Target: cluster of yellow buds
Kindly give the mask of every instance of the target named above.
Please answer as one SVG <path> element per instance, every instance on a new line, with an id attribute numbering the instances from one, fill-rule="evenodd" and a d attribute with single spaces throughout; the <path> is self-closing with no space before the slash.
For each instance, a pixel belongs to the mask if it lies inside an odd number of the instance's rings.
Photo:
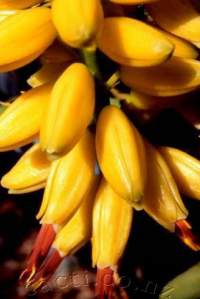
<path id="1" fill-rule="evenodd" d="M 120 105 L 121 101 L 131 105 L 131 109 L 150 111 L 178 104 L 183 101 L 183 95 L 200 87 L 200 63 L 198 59 L 200 43 L 200 15 L 190 0 L 55 0 L 51 1 L 37 0 L 2 0 L 0 4 L 0 72 L 10 71 L 26 65 L 36 59 L 40 60 L 41 68 L 28 79 L 31 89 L 20 94 L 5 110 L 0 116 L 0 151 L 6 151 L 30 144 L 30 148 L 24 153 L 11 170 L 2 177 L 1 184 L 9 193 L 18 194 L 44 189 L 44 193 L 40 209 L 36 217 L 41 222 L 41 229 L 21 277 L 27 287 L 38 288 L 49 278 L 64 257 L 74 253 L 87 242 L 91 240 L 93 265 L 98 267 L 96 293 L 101 299 L 105 296 L 111 298 L 120 260 L 126 246 L 131 228 L 134 211 L 144 210 L 157 222 L 171 232 L 177 232 L 182 241 L 195 251 L 200 250 L 200 243 L 193 234 L 191 224 L 187 221 L 188 213 L 180 194 L 200 200 L 200 161 L 181 150 L 169 147 L 155 147 L 142 134 Z M 99 51 L 116 69 L 108 75 L 103 74 L 96 58 Z M 100 82 L 111 100 L 104 105 L 104 99 L 101 104 L 95 88 Z M 144 5 L 145 13 L 142 21 L 132 16 L 138 4 Z M 124 85 L 129 92 L 125 93 L 120 92 L 120 85 Z"/>

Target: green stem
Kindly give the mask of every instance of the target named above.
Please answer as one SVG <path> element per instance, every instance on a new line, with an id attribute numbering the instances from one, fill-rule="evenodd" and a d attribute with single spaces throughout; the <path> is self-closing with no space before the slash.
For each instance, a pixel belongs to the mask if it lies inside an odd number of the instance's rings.
<path id="1" fill-rule="evenodd" d="M 92 49 L 84 48 L 81 51 L 81 53 L 83 60 L 89 69 L 92 74 L 97 78 L 100 80 L 102 80 L 102 77 L 98 66 L 96 54 L 96 49 Z"/>
<path id="2" fill-rule="evenodd" d="M 159 299 L 199 299 L 200 297 L 200 263 L 199 263 L 194 266 L 185 272 L 179 275 L 167 284 L 162 291 L 159 297 Z"/>

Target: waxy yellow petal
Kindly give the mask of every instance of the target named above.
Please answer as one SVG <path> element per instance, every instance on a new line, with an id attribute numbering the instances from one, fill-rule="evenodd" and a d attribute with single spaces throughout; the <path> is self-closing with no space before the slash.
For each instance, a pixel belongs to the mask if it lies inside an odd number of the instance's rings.
<path id="1" fill-rule="evenodd" d="M 0 116 L 0 151 L 3 151 L 19 147 L 21 145 L 27 144 L 31 142 L 36 136 L 39 132 L 41 124 L 43 120 L 44 111 L 47 107 L 47 104 L 49 100 L 52 88 L 52 84 L 47 84 L 42 86 L 41 86 L 24 93 L 15 100 Z"/>
<path id="2" fill-rule="evenodd" d="M 62 40 L 67 44 L 72 47 L 78 48 L 81 47 L 88 46 L 94 42 L 98 33 L 101 28 L 103 20 L 103 11 L 100 0 L 87 0 L 87 4 L 84 0 L 69 0 L 65 1 L 61 0 L 54 0 L 52 4 L 52 14 L 54 23 Z"/>
<path id="3" fill-rule="evenodd" d="M 131 205 L 138 209 L 142 209 L 142 200 L 144 192 L 146 177 L 146 162 L 145 151 L 142 138 L 136 128 L 131 123 L 123 112 L 115 106 L 107 106 L 102 111 L 97 122 L 96 141 L 96 148 L 98 161 L 101 169 L 106 179 L 115 191 L 117 193 L 123 198 L 127 200 Z"/>
<path id="4" fill-rule="evenodd" d="M 95 195 L 97 187 L 97 183 L 88 193 L 83 200 L 83 202 L 79 208 L 70 221 L 66 223 L 57 235 L 55 240 L 52 246 L 58 250 L 62 256 L 64 256 L 72 254 L 85 244 L 91 238 L 92 230 L 92 213 Z"/>
<path id="5" fill-rule="evenodd" d="M 27 82 L 30 86 L 34 88 L 44 84 L 52 81 L 56 81 L 65 69 L 66 68 L 66 64 L 64 63 L 49 63 L 45 64 L 35 73 L 27 80 Z"/>
<path id="6" fill-rule="evenodd" d="M 162 157 L 160 153 L 151 145 L 146 143 L 146 149 L 148 160 L 147 159 L 148 169 L 147 185 L 146 187 L 144 199 L 144 210 L 161 225 L 170 231 L 175 232 L 175 227 L 176 221 L 186 219 L 188 215 L 188 212 L 183 203 L 178 190 L 177 186 L 171 173 L 165 161 Z"/>
<path id="7" fill-rule="evenodd" d="M 20 11 L 13 15 L 6 18 L 4 21 L 0 22 L 0 66 L 2 66 L 13 63 L 31 56 L 39 56 L 41 52 L 48 48 L 55 38 L 56 36 L 56 31 L 51 20 L 51 12 L 49 8 L 39 7 Z"/>
<path id="8" fill-rule="evenodd" d="M 96 157 L 95 152 L 94 137 L 87 130 L 84 135 L 76 146 L 67 154 L 61 158 L 52 162 L 52 165 L 48 179 L 41 207 L 37 217 L 38 219 L 42 217 L 41 222 L 48 224 L 62 224 L 66 222 L 71 218 L 78 208 L 83 200 L 84 197 L 96 181 L 97 177 L 95 174 Z"/>
<path id="9" fill-rule="evenodd" d="M 133 209 L 124 199 L 117 195 L 105 180 L 102 180 L 101 184 L 97 192 L 94 206 L 93 215 L 93 222 L 92 245 L 92 254 L 93 266 L 97 265 L 100 268 L 117 266 L 120 259 L 125 249 L 129 235 L 132 221 L 133 213 Z"/>
<path id="10" fill-rule="evenodd" d="M 168 31 L 193 43 L 198 45 L 200 42 L 200 15 L 190 0 L 162 0 L 155 3 L 148 5 L 148 9 L 151 15 L 157 24 L 161 27 Z"/>
<path id="11" fill-rule="evenodd" d="M 43 0 L 1 0 L 0 3 L 0 10 L 4 10 L 17 9 L 22 9 L 34 6 L 35 5 L 39 4 L 43 2 Z"/>
<path id="12" fill-rule="evenodd" d="M 66 70 L 59 78 L 56 82 L 53 89 L 50 100 L 41 129 L 40 140 L 42 150 L 47 152 L 50 156 L 58 156 L 70 151 L 80 139 L 88 125 L 89 125 L 93 117 L 95 101 L 95 94 L 94 79 L 85 65 L 80 63 L 75 63 L 66 69 Z"/>
<path id="13" fill-rule="evenodd" d="M 200 85 L 200 62 L 196 60 L 173 57 L 168 61 L 158 66 L 144 68 L 122 67 L 121 70 L 121 79 L 123 83 L 134 90 L 150 95 L 166 97 L 167 96 L 173 96 L 187 93 L 199 87 Z"/>
<path id="14" fill-rule="evenodd" d="M 39 144 L 35 144 L 27 151 L 21 157 L 8 173 L 3 176 L 1 180 L 1 185 L 5 188 L 9 189 L 9 193 L 13 193 L 17 194 L 22 193 L 33 191 L 44 188 L 49 172 L 50 167 L 50 163 L 45 154 L 40 150 Z"/>
<path id="15" fill-rule="evenodd" d="M 101 34 L 98 40 L 98 46 L 103 53 L 113 60 L 120 64 L 124 65 L 141 67 L 148 66 L 156 65 L 161 63 L 169 58 L 173 51 L 174 47 L 172 43 L 162 34 L 154 28 L 138 20 L 133 19 L 125 17 L 111 17 L 105 19 L 103 29 Z"/>
<path id="16" fill-rule="evenodd" d="M 160 149 L 161 153 L 168 165 L 171 171 L 179 189 L 181 193 L 192 198 L 199 199 L 200 201 L 200 161 L 194 157 L 185 152 L 175 148 L 167 147 L 163 147 L 161 148 Z"/>

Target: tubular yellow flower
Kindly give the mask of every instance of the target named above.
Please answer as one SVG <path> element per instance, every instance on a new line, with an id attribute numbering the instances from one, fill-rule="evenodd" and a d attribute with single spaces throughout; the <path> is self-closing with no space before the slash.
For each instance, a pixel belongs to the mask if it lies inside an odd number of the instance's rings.
<path id="1" fill-rule="evenodd" d="M 103 297 L 103 293 L 109 293 L 112 287 L 112 283 L 107 286 L 109 290 L 106 289 L 104 278 L 110 275 L 111 283 L 113 280 L 113 272 L 116 272 L 119 261 L 125 249 L 129 235 L 132 221 L 133 214 L 133 210 L 131 206 L 123 199 L 117 195 L 105 180 L 102 180 L 101 184 L 97 192 L 94 206 L 93 215 L 93 222 L 92 245 L 92 254 L 93 266 L 97 265 L 98 269 L 97 280 L 97 293 Z"/>
<path id="2" fill-rule="evenodd" d="M 52 43 L 56 36 L 56 31 L 52 23 L 51 18 L 51 14 L 50 9 L 42 7 L 34 8 L 17 12 L 16 14 L 10 16 L 0 23 L 0 67 L 24 60 L 26 61 L 29 57 L 34 57 L 32 60 L 39 55 Z"/>
<path id="3" fill-rule="evenodd" d="M 76 146 L 67 154 L 61 158 L 52 162 L 52 164 L 45 191 L 42 204 L 36 219 L 42 218 L 40 223 L 53 224 L 62 224 L 70 219 L 81 203 L 85 195 L 97 179 L 95 172 L 95 166 L 96 160 L 94 138 L 87 130 L 84 135 Z"/>
<path id="4" fill-rule="evenodd" d="M 146 144 L 146 149 L 148 157 L 148 177 L 144 200 L 144 210 L 161 225 L 165 228 L 172 232 L 176 232 L 181 240 L 189 247 L 195 251 L 200 250 L 200 246 L 199 242 L 196 237 L 192 232 L 192 227 L 186 219 L 188 215 L 188 212 L 183 203 L 177 188 L 176 184 L 168 167 L 165 161 L 161 155 L 154 147 L 147 143 Z"/>
<path id="5" fill-rule="evenodd" d="M 99 37 L 98 42 L 98 46 L 102 52 L 106 55 L 111 59 L 123 65 L 142 67 L 156 65 L 161 63 L 170 57 L 174 49 L 173 44 L 162 34 L 154 28 L 140 21 L 125 17 L 111 17 L 105 19 L 103 28 L 102 32 Z"/>
<path id="6" fill-rule="evenodd" d="M 121 79 L 124 84 L 135 90 L 149 95 L 166 97 L 167 96 L 173 96 L 182 94 L 187 93 L 195 89 L 200 86 L 200 62 L 196 60 L 173 57 L 168 61 L 161 65 L 152 67 L 145 68 L 121 67 Z"/>
<path id="7" fill-rule="evenodd" d="M 175 47 L 173 54 L 173 56 L 178 57 L 184 58 L 195 59 L 197 58 L 199 54 L 196 48 L 191 44 L 185 40 L 178 37 L 174 35 L 169 33 L 169 32 L 159 30 L 166 36 Z"/>
<path id="8" fill-rule="evenodd" d="M 86 66 L 80 63 L 74 63 L 59 77 L 54 86 L 51 97 L 41 129 L 40 140 L 42 150 L 47 152 L 52 157 L 58 156 L 70 151 L 78 141 L 79 141 L 85 130 L 91 121 L 93 116 L 95 101 L 95 91 L 93 78 Z"/>
<path id="9" fill-rule="evenodd" d="M 13 62 L 6 64 L 1 65 L 0 63 L 0 72 L 7 72 L 18 69 L 19 68 L 23 66 L 28 64 L 34 60 L 40 55 L 42 51 L 40 52 L 38 52 L 32 55 L 25 57 L 27 58 L 17 60 Z"/>
<path id="10" fill-rule="evenodd" d="M 49 100 L 52 88 L 52 84 L 46 84 L 37 88 L 36 88 L 24 93 L 15 100 L 0 116 L 0 151 L 5 151 L 13 149 L 29 143 L 34 139 L 39 132 L 40 128 L 43 118 L 44 111 L 47 107 L 47 104 Z"/>
<path id="11" fill-rule="evenodd" d="M 34 248 L 30 257 L 27 264 L 26 268 L 21 275 L 21 279 L 25 280 L 26 286 L 30 286 L 34 289 L 36 289 L 42 285 L 53 273 L 57 267 L 64 257 L 72 254 L 85 244 L 87 242 L 88 242 L 91 236 L 92 226 L 92 212 L 94 199 L 98 182 L 97 180 L 96 183 L 89 191 L 84 198 L 82 203 L 73 217 L 62 226 L 56 228 L 55 226 L 49 225 L 43 225 L 37 237 Z"/>
<path id="12" fill-rule="evenodd" d="M 142 139 L 138 131 L 129 121 L 125 114 L 119 109 L 113 106 L 107 106 L 102 111 L 97 122 L 96 141 L 96 148 L 98 161 L 105 178 L 110 184 L 115 191 L 117 193 L 123 198 L 127 200 L 133 206 L 137 209 L 142 209 L 142 200 L 144 192 L 146 177 L 146 164 L 145 151 Z"/>
<path id="13" fill-rule="evenodd" d="M 0 10 L 4 10 L 17 9 L 22 9 L 34 6 L 35 5 L 39 4 L 44 1 L 42 0 L 1 0 L 0 5 Z"/>
<path id="14" fill-rule="evenodd" d="M 45 187 L 46 182 L 49 172 L 50 167 L 50 163 L 45 154 L 41 152 L 39 144 L 35 144 L 27 151 L 25 153 L 18 161 L 11 170 L 2 177 L 1 181 L 1 185 L 5 188 L 9 189 L 9 194 L 18 194 L 30 192 L 38 190 Z"/>
<path id="15" fill-rule="evenodd" d="M 199 46 L 200 42 L 200 14 L 195 9 L 190 0 L 163 0 L 152 4 L 148 4 L 148 9 L 150 13 L 153 18 L 160 26 L 166 30 L 191 42 Z"/>
<path id="16" fill-rule="evenodd" d="M 174 177 L 180 191 L 182 193 L 187 196 L 200 200 L 200 161 L 188 154 L 187 153 L 175 148 L 167 147 L 161 147 L 160 150 L 162 155 L 166 161 Z"/>
<path id="17" fill-rule="evenodd" d="M 186 219 L 188 215 L 188 213 L 183 203 L 177 188 L 176 184 L 168 167 L 166 163 L 159 152 L 149 144 L 146 143 L 146 150 L 148 158 L 147 162 L 148 168 L 148 176 L 144 199 L 144 210 L 151 216 L 160 224 L 173 233 L 175 230 L 175 225 L 177 220 Z"/>
<path id="18" fill-rule="evenodd" d="M 100 31 L 103 20 L 103 11 L 100 0 L 87 0 L 87 4 L 84 0 L 54 0 L 52 4 L 52 14 L 54 23 L 62 40 L 71 47 L 80 48 L 85 46 L 89 46 L 95 42 L 96 36 Z"/>
<path id="19" fill-rule="evenodd" d="M 56 81 L 58 78 L 66 68 L 66 63 L 46 63 L 48 64 L 44 64 L 36 73 L 32 74 L 30 78 L 27 81 L 28 84 L 33 88 L 37 87 L 44 84 L 52 81 Z"/>

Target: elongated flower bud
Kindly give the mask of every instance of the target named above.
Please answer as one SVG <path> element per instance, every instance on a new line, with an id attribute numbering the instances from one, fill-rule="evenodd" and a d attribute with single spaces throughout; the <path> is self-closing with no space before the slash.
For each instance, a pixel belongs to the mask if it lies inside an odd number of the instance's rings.
<path id="1" fill-rule="evenodd" d="M 1 181 L 1 185 L 5 188 L 9 189 L 9 194 L 18 194 L 30 192 L 38 190 L 45 187 L 46 182 L 49 172 L 50 167 L 50 163 L 45 154 L 40 150 L 39 144 L 35 144 L 27 151 L 25 153 L 17 162 L 11 170 L 2 177 Z"/>
<path id="2" fill-rule="evenodd" d="M 116 270 L 120 259 L 125 249 L 129 235 L 133 216 L 133 210 L 129 204 L 122 198 L 117 195 L 105 180 L 102 180 L 101 184 L 98 190 L 95 201 L 93 215 L 93 223 L 92 246 L 92 254 L 93 266 L 97 265 L 98 269 L 97 280 L 97 294 L 103 297 L 104 293 L 109 294 L 112 288 L 113 280 L 113 274 Z M 109 277 L 110 285 L 106 285 L 105 279 Z"/>
<path id="3" fill-rule="evenodd" d="M 148 159 L 148 176 L 144 199 L 144 209 L 149 215 L 153 217 L 156 221 L 167 229 L 173 232 L 175 231 L 175 225 L 177 220 L 181 220 L 187 218 L 188 213 L 183 203 L 177 188 L 176 184 L 166 163 L 159 152 L 149 144 L 146 143 L 146 151 Z"/>
<path id="4" fill-rule="evenodd" d="M 103 29 L 101 34 L 98 40 L 98 46 L 102 52 L 106 55 L 111 59 L 123 65 L 142 67 L 145 66 L 150 66 L 159 64 L 169 58 L 173 51 L 174 47 L 166 37 L 154 28 L 140 21 L 125 17 L 111 17 L 105 19 Z"/>
<path id="5" fill-rule="evenodd" d="M 5 19 L 4 21 L 0 22 L 0 67 L 6 65 L 26 59 L 31 56 L 35 57 L 40 55 L 42 51 L 43 51 L 52 43 L 56 36 L 56 32 L 51 20 L 51 14 L 50 9 L 42 7 L 21 11 Z"/>
<path id="6" fill-rule="evenodd" d="M 31 76 L 27 81 L 27 82 L 30 86 L 34 88 L 44 84 L 52 81 L 56 81 L 65 69 L 66 68 L 66 64 L 64 63 L 47 63 L 42 66 L 40 70 L 33 74 Z"/>
<path id="7" fill-rule="evenodd" d="M 199 45 L 200 41 L 200 14 L 195 9 L 190 0 L 162 0 L 155 3 L 151 4 L 147 7 L 150 13 L 153 18 L 161 27 L 170 32 L 174 34 L 192 42 L 195 44 Z"/>
<path id="8" fill-rule="evenodd" d="M 200 200 L 200 161 L 185 152 L 178 149 L 167 147 L 161 147 L 160 150 L 162 155 L 166 161 L 174 177 L 180 191 L 182 193 L 187 196 Z"/>
<path id="9" fill-rule="evenodd" d="M 28 64 L 37 58 L 43 51 L 42 49 L 40 52 L 37 52 L 31 55 L 26 57 L 27 58 L 20 59 L 10 63 L 4 64 L 0 65 L 0 70 L 1 74 L 3 72 L 7 72 L 15 70 L 19 68 Z"/>
<path id="10" fill-rule="evenodd" d="M 31 287 L 35 289 L 39 288 L 54 272 L 61 261 L 66 256 L 74 253 L 88 241 L 91 235 L 92 217 L 91 218 L 94 199 L 96 191 L 99 181 L 99 177 L 96 177 L 94 183 L 90 185 L 89 189 L 83 197 L 82 202 L 73 216 L 69 219 L 69 214 L 66 213 L 66 218 L 62 225 L 47 224 L 43 224 L 37 236 L 32 252 L 27 261 L 26 267 L 20 276 L 20 280 L 24 283 L 26 287 Z"/>
<path id="11" fill-rule="evenodd" d="M 161 65 L 152 67 L 145 68 L 121 67 L 121 78 L 122 82 L 131 88 L 149 95 L 160 96 L 164 97 L 169 96 L 173 96 L 187 93 L 195 89 L 200 86 L 200 62 L 196 60 L 190 59 L 186 59 L 174 57 L 169 60 Z"/>
<path id="12" fill-rule="evenodd" d="M 57 228 L 54 226 L 51 230 L 51 234 L 48 233 L 49 225 L 43 225 L 40 231 L 38 236 L 32 253 L 28 261 L 26 269 L 22 273 L 21 277 L 25 282 L 26 285 L 35 289 L 39 288 L 54 272 L 59 264 L 65 256 L 68 256 L 74 253 L 87 242 L 88 242 L 91 236 L 92 226 L 92 214 L 93 204 L 97 186 L 99 184 L 95 184 L 84 198 L 82 203 L 77 211 L 74 215 L 64 226 Z M 57 231 L 57 234 L 54 233 Z"/>
<path id="13" fill-rule="evenodd" d="M 183 203 L 181 198 L 176 184 L 173 177 L 165 161 L 162 157 L 160 153 L 152 146 L 146 142 L 146 150 L 148 158 L 148 177 L 144 200 L 144 210 L 161 225 L 165 228 L 172 232 L 176 232 L 179 238 L 190 248 L 195 251 L 200 251 L 200 241 L 198 237 L 192 233 L 192 227 L 186 219 L 188 215 L 188 212 Z"/>
<path id="14" fill-rule="evenodd" d="M 41 128 L 40 141 L 42 150 L 47 152 L 50 156 L 58 156 L 70 151 L 78 141 L 79 141 L 85 130 L 91 121 L 93 116 L 95 101 L 95 91 L 93 78 L 86 66 L 80 63 L 75 63 L 68 67 L 67 69 L 56 82 L 53 89 L 48 107 L 46 111 L 46 115 Z"/>
<path id="15" fill-rule="evenodd" d="M 52 164 L 45 191 L 42 204 L 39 212 L 37 216 L 38 219 L 42 217 L 41 223 L 54 224 L 62 224 L 70 219 L 81 203 L 85 195 L 98 178 L 95 174 L 95 165 L 96 161 L 94 141 L 92 134 L 87 131 L 76 146 L 67 154 L 61 158 L 52 162 Z"/>
<path id="16" fill-rule="evenodd" d="M 190 43 L 185 40 L 178 37 L 163 30 L 160 30 L 160 32 L 166 36 L 173 45 L 174 43 L 175 48 L 173 54 L 173 56 L 178 57 L 191 59 L 195 59 L 197 58 L 199 54 L 196 48 Z"/>
<path id="17" fill-rule="evenodd" d="M 54 23 L 62 40 L 67 44 L 72 47 L 78 48 L 86 46 L 90 46 L 94 42 L 103 22 L 103 12 L 101 4 L 99 0 L 88 0 L 87 3 L 83 0 L 54 0 L 52 4 L 52 14 Z"/>
<path id="18" fill-rule="evenodd" d="M 40 127 L 43 120 L 44 111 L 47 107 L 47 106 L 52 88 L 52 84 L 47 84 L 40 87 L 36 88 L 24 93 L 15 100 L 0 116 L 0 151 L 4 151 L 16 148 L 29 143 L 34 139 L 39 132 Z"/>
<path id="19" fill-rule="evenodd" d="M 116 107 L 112 106 L 108 106 L 102 110 L 97 123 L 96 140 L 96 144 L 97 156 L 100 167 L 106 179 L 115 191 L 117 193 L 123 198 L 127 200 L 131 205 L 138 209 L 142 209 L 142 200 L 144 193 L 146 174 L 146 166 L 145 151 L 142 139 L 138 131 L 130 122 L 124 113 Z"/>
<path id="20" fill-rule="evenodd" d="M 22 9 L 30 7 L 40 3 L 44 1 L 42 0 L 1 0 L 0 5 L 0 10 L 4 10 L 17 9 Z"/>

